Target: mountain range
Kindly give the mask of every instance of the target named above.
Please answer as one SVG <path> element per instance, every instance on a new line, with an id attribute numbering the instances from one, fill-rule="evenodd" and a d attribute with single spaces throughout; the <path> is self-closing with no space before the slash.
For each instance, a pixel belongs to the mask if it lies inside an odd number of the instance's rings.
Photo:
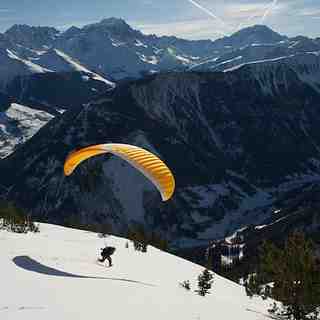
<path id="1" fill-rule="evenodd" d="M 131 28 L 123 19 L 109 18 L 94 24 L 87 25 L 82 28 L 72 27 L 63 32 L 47 27 L 32 27 L 25 25 L 15 25 L 6 31 L 1 37 L 0 43 L 1 53 L 1 65 L 11 72 L 1 72 L 2 89 L 6 86 L 7 82 L 17 75 L 52 71 L 56 72 L 67 71 L 84 71 L 97 73 L 107 79 L 116 81 L 125 78 L 138 78 L 145 74 L 170 70 L 177 70 L 217 68 L 223 70 L 231 65 L 229 61 L 224 68 L 222 62 L 237 59 L 238 64 L 263 59 L 270 59 L 304 52 L 319 51 L 320 45 L 320 39 L 311 39 L 304 37 L 289 38 L 281 35 L 262 25 L 258 25 L 243 29 L 230 36 L 215 41 L 207 40 L 190 41 L 168 36 L 158 37 L 154 35 L 147 35 Z"/>
<path id="2" fill-rule="evenodd" d="M 268 225 L 280 218 L 274 216 L 279 200 L 295 190 L 305 190 L 319 183 L 320 135 L 318 131 L 320 94 L 320 39 L 310 39 L 303 37 L 290 38 L 281 35 L 264 26 L 255 26 L 241 30 L 232 36 L 216 40 L 189 41 L 171 37 L 159 37 L 134 30 L 121 19 L 110 18 L 81 28 L 73 27 L 63 32 L 50 28 L 15 25 L 2 35 L 0 41 L 0 68 L 6 72 L 0 73 L 2 110 L 2 118 L 16 104 L 47 113 L 52 119 L 35 134 L 39 127 L 32 131 L 35 135 L 17 148 L 8 142 L 11 148 L 0 162 L 1 195 L 17 203 L 42 221 L 62 223 L 74 215 L 86 223 L 101 223 L 108 220 L 117 232 L 122 233 L 133 224 L 143 224 L 150 230 L 159 231 L 179 247 L 207 243 L 212 238 L 223 237 L 248 224 Z M 173 201 L 162 203 L 154 187 L 131 167 L 114 158 L 100 156 L 81 165 L 71 177 L 64 177 L 62 169 L 64 160 L 70 151 L 88 144 L 120 142 L 138 145 L 156 153 L 163 158 L 175 174 L 177 185 Z M 7 121 L 2 123 L 6 132 L 13 132 L 18 123 Z M 306 222 L 303 227 L 318 231 L 319 223 L 310 224 Z"/>
<path id="3" fill-rule="evenodd" d="M 213 41 L 209 40 L 192 41 L 166 36 L 146 35 L 132 28 L 123 19 L 109 18 L 96 23 L 87 25 L 82 28 L 72 27 L 63 32 L 51 27 L 34 27 L 26 25 L 14 25 L 0 36 L 0 93 L 12 102 L 55 115 L 66 109 L 92 101 L 105 92 L 114 88 L 115 84 L 130 79 L 137 79 L 149 74 L 172 71 L 227 71 L 248 63 L 272 62 L 278 59 L 288 59 L 296 56 L 299 60 L 304 53 L 316 53 L 320 51 L 320 39 L 311 39 L 301 36 L 291 38 L 278 34 L 266 26 L 258 25 L 243 29 L 230 36 Z M 13 152 L 15 145 L 26 139 L 16 139 L 15 135 L 10 143 L 12 147 L 1 153 L 2 158 Z M 5 103 L 0 106 L 3 110 L 11 105 Z M 15 131 L 14 127 L 6 131 Z"/>

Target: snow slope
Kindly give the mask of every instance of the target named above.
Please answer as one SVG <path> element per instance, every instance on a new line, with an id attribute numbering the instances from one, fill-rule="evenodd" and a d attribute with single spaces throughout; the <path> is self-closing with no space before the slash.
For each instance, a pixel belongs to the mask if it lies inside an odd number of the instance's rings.
<path id="1" fill-rule="evenodd" d="M 52 72 L 52 70 L 47 69 L 40 66 L 30 61 L 20 58 L 14 53 L 11 50 L 7 49 L 8 57 L 10 58 L 21 62 L 27 66 L 31 73 L 39 73 Z"/>
<path id="2" fill-rule="evenodd" d="M 89 70 L 73 60 L 73 59 L 66 54 L 59 50 L 55 49 L 54 50 L 55 52 L 67 62 L 71 65 L 72 65 L 75 70 L 77 71 L 86 73 L 92 75 L 95 80 L 101 81 L 112 87 L 116 86 L 115 85 L 114 83 L 100 76 L 100 75 Z"/>
<path id="3" fill-rule="evenodd" d="M 260 299 L 249 299 L 245 294 L 244 288 L 217 275 L 210 294 L 202 298 L 192 291 L 187 291 L 179 286 L 178 282 L 189 279 L 193 289 L 198 274 L 204 269 L 200 266 L 149 246 L 147 253 L 135 252 L 130 242 L 129 249 L 125 248 L 126 239 L 111 236 L 106 239 L 101 239 L 94 233 L 45 224 L 40 224 L 40 233 L 23 235 L 0 231 L 0 247 L 1 283 L 2 293 L 0 303 L 0 316 L 2 320 L 32 319 L 37 320 L 65 319 L 72 320 L 107 318 L 112 319 L 129 319 L 180 320 L 196 319 L 255 320 L 268 318 L 266 308 L 269 303 Z M 96 259 L 100 248 L 106 243 L 117 248 L 113 258 L 114 266 L 110 268 L 97 264 Z"/>

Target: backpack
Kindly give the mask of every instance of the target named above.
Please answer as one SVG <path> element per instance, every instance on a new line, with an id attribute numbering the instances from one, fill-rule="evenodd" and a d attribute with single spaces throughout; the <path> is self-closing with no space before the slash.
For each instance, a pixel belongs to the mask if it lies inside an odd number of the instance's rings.
<path id="1" fill-rule="evenodd" d="M 102 255 L 105 256 L 110 256 L 115 252 L 116 248 L 114 247 L 105 247 L 102 252 Z"/>

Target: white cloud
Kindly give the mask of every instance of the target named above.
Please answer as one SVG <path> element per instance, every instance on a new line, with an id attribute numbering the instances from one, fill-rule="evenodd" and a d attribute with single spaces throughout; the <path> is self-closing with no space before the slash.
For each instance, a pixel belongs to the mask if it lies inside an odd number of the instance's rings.
<path id="1" fill-rule="evenodd" d="M 234 4 L 225 6 L 224 15 L 228 17 L 228 18 L 235 19 L 242 18 L 240 19 L 247 18 L 250 16 L 257 15 L 261 17 L 263 13 L 267 6 L 263 3 L 255 3 L 251 4 Z"/>
<path id="2" fill-rule="evenodd" d="M 320 18 L 320 9 L 318 8 L 305 8 L 307 9 L 303 9 L 297 13 L 297 15 L 306 17 L 315 16 L 319 16 Z"/>
<path id="3" fill-rule="evenodd" d="M 166 35 L 174 35 L 178 37 L 182 37 L 188 39 L 214 39 L 222 37 L 226 33 L 221 28 L 217 28 L 216 23 L 211 19 L 201 19 L 197 20 L 188 20 L 175 22 L 163 23 L 157 23 L 153 24 L 149 23 L 144 24 L 133 22 L 130 24 L 147 34 Z"/>
<path id="4" fill-rule="evenodd" d="M 208 38 L 215 39 L 224 35 L 229 35 L 243 27 L 263 22 L 270 16 L 278 15 L 286 10 L 288 5 L 281 3 L 276 0 L 264 0 L 263 2 L 256 0 L 249 3 L 242 3 L 238 0 L 234 1 L 223 0 L 214 2 L 214 12 L 208 1 L 202 0 L 182 0 L 190 3 L 199 10 L 194 12 L 198 15 L 192 20 L 182 20 L 174 22 L 148 23 L 137 23 L 136 27 L 141 29 L 146 33 L 153 33 L 159 35 L 168 35 L 172 34 L 178 36 L 190 39 Z M 204 12 L 213 19 L 201 19 L 201 11 Z"/>

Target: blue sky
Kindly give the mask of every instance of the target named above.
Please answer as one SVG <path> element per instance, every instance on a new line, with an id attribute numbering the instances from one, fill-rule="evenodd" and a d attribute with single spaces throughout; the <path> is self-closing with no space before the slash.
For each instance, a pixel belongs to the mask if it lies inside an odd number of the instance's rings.
<path id="1" fill-rule="evenodd" d="M 265 24 L 277 31 L 288 36 L 305 35 L 312 37 L 320 37 L 320 0 L 0 0 L 0 33 L 14 24 L 45 25 L 54 26 L 60 29 L 65 29 L 72 25 L 81 26 L 85 24 L 92 23 L 111 16 L 120 17 L 126 20 L 130 25 L 147 33 L 153 33 L 161 35 L 168 34 L 190 39 L 215 39 L 232 33 L 243 27 L 255 24 Z"/>

